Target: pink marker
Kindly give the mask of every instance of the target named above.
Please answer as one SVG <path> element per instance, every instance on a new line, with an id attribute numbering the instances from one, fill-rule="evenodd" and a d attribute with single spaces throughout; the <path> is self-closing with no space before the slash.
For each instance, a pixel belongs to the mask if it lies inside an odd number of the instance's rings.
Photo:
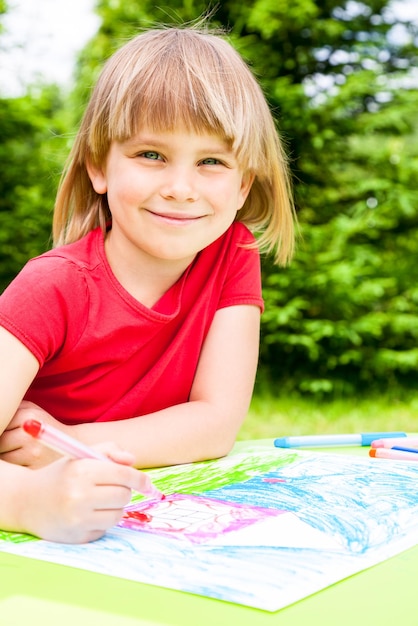
<path id="1" fill-rule="evenodd" d="M 104 461 L 113 462 L 111 459 L 74 438 L 54 427 L 36 420 L 31 419 L 25 421 L 22 426 L 24 431 L 39 441 L 46 446 L 62 454 L 78 459 L 84 459 L 89 458 Z M 151 483 L 150 490 L 143 494 L 155 499 L 163 499 L 164 495 Z"/>
<path id="2" fill-rule="evenodd" d="M 396 460 L 409 461 L 418 461 L 418 453 L 412 453 L 395 450 L 381 447 L 383 448 L 371 448 L 369 451 L 369 456 L 376 458 Z"/>
<path id="3" fill-rule="evenodd" d="M 394 438 L 378 439 L 372 442 L 371 445 L 372 448 L 391 448 L 399 445 L 407 447 L 418 447 L 418 438 L 410 437 L 397 437 L 399 438 Z"/>
<path id="4" fill-rule="evenodd" d="M 103 461 L 105 460 L 109 461 L 110 459 L 104 455 L 92 449 L 86 445 L 53 427 L 36 420 L 31 419 L 24 422 L 23 427 L 24 431 L 41 442 L 46 446 L 62 454 L 70 456 L 77 459 L 90 458 Z"/>

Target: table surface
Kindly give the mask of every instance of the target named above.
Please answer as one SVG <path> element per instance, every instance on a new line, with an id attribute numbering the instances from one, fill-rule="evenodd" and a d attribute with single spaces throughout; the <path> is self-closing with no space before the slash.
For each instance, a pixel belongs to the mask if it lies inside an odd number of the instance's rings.
<path id="1" fill-rule="evenodd" d="M 398 623 L 414 626 L 418 623 L 416 612 L 416 592 L 418 576 L 418 546 L 415 547 L 329 587 L 277 612 L 272 613 L 186 593 L 144 584 L 69 567 L 0 552 L 0 626 L 19 626 L 28 622 L 33 626 L 54 624 L 74 626 L 77 620 L 79 625 L 122 626 L 210 626 L 305 626 L 309 624 L 325 626 L 364 626 L 371 620 L 380 626 Z M 368 449 L 355 448 L 335 448 L 331 451 L 366 455 Z"/>

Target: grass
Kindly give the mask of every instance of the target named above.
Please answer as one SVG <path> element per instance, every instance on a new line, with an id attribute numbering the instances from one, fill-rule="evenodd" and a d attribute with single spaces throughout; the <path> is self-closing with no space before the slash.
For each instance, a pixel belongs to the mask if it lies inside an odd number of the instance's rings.
<path id="1" fill-rule="evenodd" d="M 272 438 L 291 435 L 391 431 L 405 431 L 411 433 L 418 433 L 418 391 L 407 391 L 389 392 L 385 394 L 327 400 L 312 399 L 298 396 L 283 397 L 270 393 L 262 395 L 254 395 L 248 415 L 238 435 L 238 440 Z"/>

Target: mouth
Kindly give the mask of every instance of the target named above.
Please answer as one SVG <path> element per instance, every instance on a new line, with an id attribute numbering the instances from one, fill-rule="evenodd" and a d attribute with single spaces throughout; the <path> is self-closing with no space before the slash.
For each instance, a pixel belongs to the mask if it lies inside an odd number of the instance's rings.
<path id="1" fill-rule="evenodd" d="M 158 220 L 169 224 L 178 225 L 183 225 L 196 222 L 204 217 L 204 215 L 195 215 L 184 213 L 168 213 L 158 212 L 147 210 L 147 212 Z"/>

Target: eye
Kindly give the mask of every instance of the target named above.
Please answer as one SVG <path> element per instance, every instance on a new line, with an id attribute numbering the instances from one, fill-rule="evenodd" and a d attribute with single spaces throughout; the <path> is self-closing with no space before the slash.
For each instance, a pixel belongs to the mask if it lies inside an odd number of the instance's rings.
<path id="1" fill-rule="evenodd" d="M 208 158 L 202 160 L 201 163 L 203 165 L 216 165 L 221 164 L 221 161 L 215 158 L 208 157 Z"/>
<path id="2" fill-rule="evenodd" d="M 146 151 L 141 153 L 137 156 L 140 156 L 146 159 L 153 160 L 159 160 L 162 158 L 161 157 L 158 152 L 152 151 Z"/>

